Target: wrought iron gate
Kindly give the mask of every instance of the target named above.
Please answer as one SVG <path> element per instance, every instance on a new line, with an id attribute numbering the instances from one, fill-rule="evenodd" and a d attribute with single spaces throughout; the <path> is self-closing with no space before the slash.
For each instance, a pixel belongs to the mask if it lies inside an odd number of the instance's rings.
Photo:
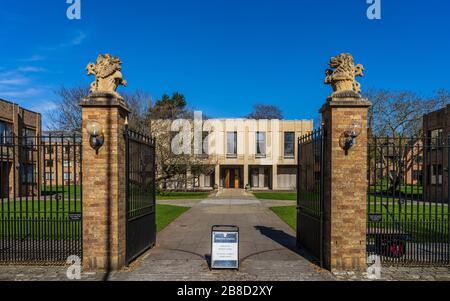
<path id="1" fill-rule="evenodd" d="M 43 136 L 38 136 L 34 133 L 27 136 L 0 136 L 0 263 L 64 263 L 70 255 L 82 256 L 82 203 L 81 136 L 62 134 Z"/>
<path id="2" fill-rule="evenodd" d="M 127 208 L 126 241 L 126 255 L 128 263 L 153 246 L 156 240 L 156 228 L 155 177 L 155 142 L 152 138 L 129 129 L 125 129 L 126 151 L 126 204 Z"/>
<path id="3" fill-rule="evenodd" d="M 319 262 L 321 267 L 323 264 L 323 145 L 324 141 L 323 134 L 323 129 L 317 129 L 311 133 L 302 137 L 298 141 L 297 201 L 297 245 L 309 251 Z"/>
<path id="4" fill-rule="evenodd" d="M 384 263 L 408 265 L 446 265 L 450 263 L 450 234 L 449 230 L 450 180 L 449 173 L 450 151 L 450 138 L 442 137 L 442 132 L 433 133 L 429 132 L 425 137 L 409 138 L 375 137 L 369 139 L 368 150 L 368 212 L 367 251 L 369 255 L 378 255 Z"/>

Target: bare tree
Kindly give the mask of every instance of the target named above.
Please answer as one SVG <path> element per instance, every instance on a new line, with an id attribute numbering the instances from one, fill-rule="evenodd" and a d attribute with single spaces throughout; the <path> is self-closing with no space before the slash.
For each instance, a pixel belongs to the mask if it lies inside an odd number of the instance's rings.
<path id="1" fill-rule="evenodd" d="M 372 103 L 368 118 L 369 126 L 369 138 L 372 146 L 369 153 L 369 158 L 372 165 L 381 164 L 380 169 L 388 172 L 384 176 L 388 183 L 388 190 L 392 193 L 396 192 L 404 182 L 405 175 L 412 171 L 415 162 L 413 154 L 417 154 L 423 152 L 423 115 L 441 108 L 450 103 L 450 92 L 442 89 L 435 92 L 434 96 L 428 97 L 424 97 L 409 91 L 402 91 L 398 92 L 383 90 L 369 90 L 364 94 Z M 374 162 L 376 157 L 378 162 Z"/>
<path id="2" fill-rule="evenodd" d="M 254 105 L 253 111 L 249 114 L 245 116 L 246 118 L 251 119 L 283 119 L 283 114 L 281 110 L 277 107 L 272 105 L 271 105 L 258 104 Z"/>
<path id="3" fill-rule="evenodd" d="M 130 110 L 129 119 L 129 127 L 134 130 L 148 135 L 152 135 L 152 130 L 150 126 L 150 112 L 152 105 L 152 98 L 150 94 L 141 90 L 137 90 L 133 92 L 124 92 L 121 94 L 125 100 Z"/>
<path id="4" fill-rule="evenodd" d="M 379 136 L 405 137 L 410 136 L 418 136 L 422 135 L 422 119 L 425 114 L 441 108 L 450 103 L 450 92 L 443 89 L 436 91 L 435 95 L 427 98 L 410 91 L 399 91 L 399 92 L 384 90 L 369 90 L 363 95 L 372 102 L 372 106 L 369 112 L 369 127 L 371 134 Z"/>
<path id="5" fill-rule="evenodd" d="M 56 108 L 48 113 L 49 124 L 50 130 L 81 132 L 81 122 L 82 124 L 80 101 L 89 95 L 89 88 L 85 87 L 77 87 L 69 88 L 63 87 L 55 92 L 58 97 L 56 104 Z M 124 98 L 130 109 L 129 124 L 131 128 L 148 134 L 150 133 L 149 122 L 149 110 L 151 107 L 151 96 L 147 93 L 139 90 L 132 92 L 123 92 L 122 95 Z"/>
<path id="6" fill-rule="evenodd" d="M 214 170 L 215 163 L 212 157 L 205 155 L 197 155 L 193 154 L 179 155 L 174 154 L 172 147 L 172 140 L 175 134 L 171 130 L 171 124 L 176 119 L 187 119 L 192 125 L 193 117 L 193 112 L 187 108 L 187 103 L 183 95 L 176 92 L 171 96 L 163 95 L 162 98 L 156 101 L 154 106 L 150 110 L 151 124 L 152 132 L 156 139 L 156 146 L 157 176 L 156 180 L 158 187 L 166 188 L 168 182 L 175 182 L 187 184 L 188 182 L 192 182 L 192 178 L 200 174 L 211 175 Z"/>
<path id="7" fill-rule="evenodd" d="M 160 119 L 158 120 L 151 120 L 152 127 L 156 140 L 156 152 L 157 174 L 156 180 L 158 187 L 166 188 L 168 182 L 176 182 L 186 184 L 184 183 L 192 182 L 193 178 L 201 174 L 206 175 L 210 175 L 213 173 L 216 163 L 215 158 L 204 154 L 184 154 L 178 155 L 173 152 L 172 145 L 172 140 L 177 133 L 173 133 L 170 129 L 172 120 L 166 119 L 164 120 Z"/>
<path id="8" fill-rule="evenodd" d="M 89 92 L 89 87 L 78 87 L 70 88 L 62 87 L 54 93 L 58 96 L 58 100 L 56 102 L 56 108 L 48 113 L 48 118 L 50 122 L 50 130 L 67 131 L 73 131 L 80 132 L 82 126 L 81 109 L 79 105 L 80 101 L 84 98 L 88 96 Z"/>

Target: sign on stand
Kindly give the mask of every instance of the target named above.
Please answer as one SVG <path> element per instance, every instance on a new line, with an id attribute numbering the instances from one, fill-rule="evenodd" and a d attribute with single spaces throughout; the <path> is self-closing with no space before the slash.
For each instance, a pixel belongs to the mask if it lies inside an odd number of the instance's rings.
<path id="1" fill-rule="evenodd" d="M 223 225 L 216 225 L 212 227 L 211 244 L 211 269 L 239 269 L 239 229 L 237 226 Z"/>

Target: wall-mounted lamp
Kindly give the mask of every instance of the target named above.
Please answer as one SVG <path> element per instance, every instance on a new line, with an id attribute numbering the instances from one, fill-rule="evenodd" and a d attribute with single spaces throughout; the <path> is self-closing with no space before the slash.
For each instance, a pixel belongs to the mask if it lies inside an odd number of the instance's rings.
<path id="1" fill-rule="evenodd" d="M 339 142 L 341 147 L 346 153 L 347 154 L 349 149 L 355 145 L 357 141 L 356 142 L 357 137 L 361 134 L 362 125 L 358 121 L 354 121 L 348 130 L 347 130 L 341 135 L 340 140 Z"/>
<path id="2" fill-rule="evenodd" d="M 91 147 L 95 150 L 98 155 L 98 150 L 103 146 L 104 142 L 103 128 L 102 125 L 97 122 L 93 121 L 89 121 L 86 127 L 87 132 L 90 136 L 89 142 Z"/>

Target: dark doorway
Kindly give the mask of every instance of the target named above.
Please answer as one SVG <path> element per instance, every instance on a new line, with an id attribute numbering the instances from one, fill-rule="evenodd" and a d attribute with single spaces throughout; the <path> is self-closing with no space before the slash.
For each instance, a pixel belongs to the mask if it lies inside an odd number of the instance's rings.
<path id="1" fill-rule="evenodd" d="M 0 162 L 0 198 L 7 198 L 9 194 L 9 176 L 11 168 L 11 163 L 5 162 Z"/>
<path id="2" fill-rule="evenodd" d="M 235 167 L 232 167 L 228 168 L 224 168 L 222 174 L 222 179 L 223 187 L 228 189 L 233 188 L 235 189 L 242 188 L 243 184 L 242 177 L 242 172 L 241 168 Z"/>

